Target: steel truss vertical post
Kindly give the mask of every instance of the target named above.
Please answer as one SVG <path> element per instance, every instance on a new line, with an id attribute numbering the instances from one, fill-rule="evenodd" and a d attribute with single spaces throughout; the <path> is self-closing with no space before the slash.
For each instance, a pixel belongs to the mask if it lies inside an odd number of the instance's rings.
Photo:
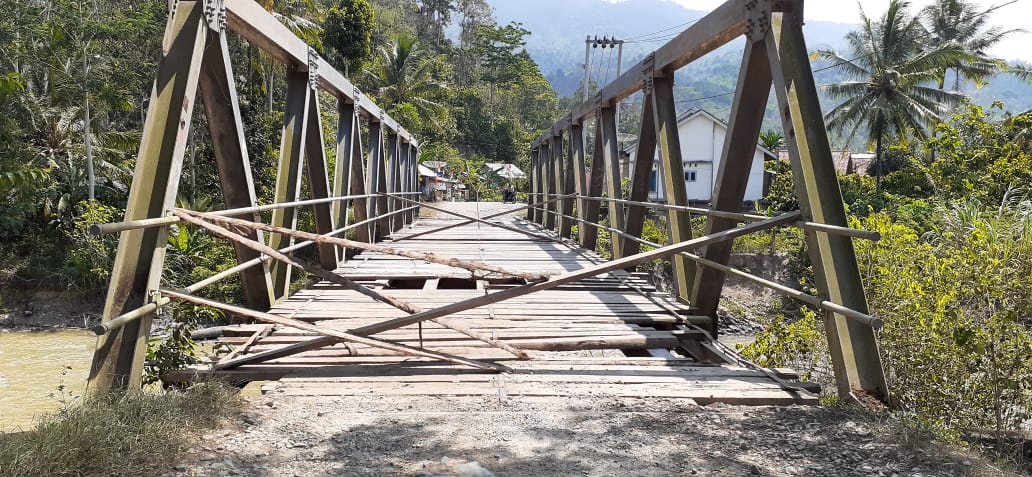
<path id="1" fill-rule="evenodd" d="M 538 176 L 537 172 L 538 168 L 538 160 L 540 153 L 540 148 L 532 148 L 530 156 L 531 161 L 530 168 L 530 189 L 528 195 L 528 203 L 531 207 L 527 211 L 527 220 L 534 223 L 538 223 L 537 216 L 537 208 L 533 205 L 539 202 L 538 193 Z"/>
<path id="2" fill-rule="evenodd" d="M 355 136 L 354 125 L 356 121 L 354 104 L 348 103 L 340 99 L 337 106 L 338 112 L 338 122 L 336 136 L 336 155 L 333 185 L 333 196 L 340 197 L 351 195 L 351 182 L 352 162 Z M 338 201 L 333 203 L 332 212 L 335 228 L 345 228 L 349 223 L 348 218 L 349 201 Z M 342 247 L 338 247 L 339 263 L 345 260 L 346 250 Z"/>
<path id="3" fill-rule="evenodd" d="M 409 142 L 405 142 L 403 149 L 403 166 L 402 173 L 404 188 L 402 192 L 411 193 L 416 191 L 416 182 L 418 175 L 412 153 L 413 145 Z M 411 222 L 411 214 L 407 212 L 401 215 L 402 226 L 408 226 Z M 418 200 L 418 196 L 408 195 L 405 197 Z"/>
<path id="4" fill-rule="evenodd" d="M 577 192 L 577 187 L 575 183 L 577 179 L 577 170 L 574 164 L 574 148 L 573 144 L 575 141 L 572 132 L 568 135 L 567 147 L 560 150 L 560 154 L 562 163 L 563 177 L 560 193 L 564 195 L 569 195 Z M 565 238 L 571 238 L 572 232 L 573 221 L 569 219 L 563 218 L 560 227 L 560 235 Z M 563 199 L 561 207 L 561 211 L 563 215 L 572 216 L 574 211 L 574 199 Z M 581 145 L 581 152 L 584 147 Z M 583 170 L 583 161 L 581 167 Z"/>
<path id="5" fill-rule="evenodd" d="M 615 199 L 623 199 L 622 188 L 622 175 L 619 162 L 619 150 L 615 112 L 615 108 L 603 106 L 598 117 L 598 126 L 599 134 L 595 140 L 601 142 L 602 157 L 605 170 L 605 176 L 607 188 L 607 197 Z M 619 230 L 624 230 L 624 221 L 623 204 L 616 202 L 607 203 L 609 226 Z M 610 234 L 610 241 L 613 260 L 624 257 L 621 246 L 621 238 L 615 234 Z"/>
<path id="6" fill-rule="evenodd" d="M 553 143 L 549 142 L 542 145 L 541 168 L 543 170 L 542 189 L 545 193 L 543 200 L 548 201 L 552 199 L 556 192 L 555 184 L 556 184 L 555 176 L 556 172 L 553 152 L 556 146 Z M 555 213 L 557 209 L 555 202 L 551 202 L 545 205 L 544 222 L 543 226 L 549 230 L 554 230 L 556 221 Z"/>
<path id="7" fill-rule="evenodd" d="M 368 130 L 369 137 L 368 141 L 367 194 L 375 194 L 384 190 L 381 186 L 386 181 L 385 177 L 386 173 L 384 165 L 383 136 L 380 122 L 370 118 Z M 367 219 L 375 218 L 386 212 L 386 201 L 381 201 L 379 197 L 369 197 L 367 204 Z M 378 220 L 370 223 L 370 242 L 377 242 L 386 229 L 382 225 L 382 221 Z"/>
<path id="8" fill-rule="evenodd" d="M 385 131 L 382 122 L 377 123 L 378 137 L 377 178 L 375 193 L 390 192 L 388 186 L 390 179 L 389 172 L 387 166 L 388 143 L 389 131 Z M 389 212 L 389 201 L 387 196 L 379 195 L 374 198 L 376 205 L 377 217 L 376 226 L 376 233 L 373 237 L 375 241 L 379 241 L 390 234 L 390 216 L 386 214 Z"/>
<path id="9" fill-rule="evenodd" d="M 600 114 L 596 113 L 595 134 L 590 174 L 587 185 L 589 197 L 600 198 L 604 187 L 605 171 L 603 155 L 603 146 L 600 122 Z M 585 206 L 585 219 L 592 223 L 597 223 L 600 219 L 600 211 L 601 201 L 589 200 Z M 583 248 L 594 251 L 597 247 L 598 227 L 591 225 L 587 225 L 585 239 L 582 243 Z"/>
<path id="10" fill-rule="evenodd" d="M 361 128 L 357 113 L 353 120 L 352 133 L 354 143 L 352 147 L 351 166 L 351 195 L 363 196 L 369 193 L 367 186 L 370 182 L 370 176 L 373 172 L 367 164 L 367 160 L 363 155 L 363 150 Z M 352 207 L 355 223 L 364 222 L 370 217 L 369 213 L 374 201 L 364 197 L 355 199 Z M 362 242 L 373 243 L 372 223 L 357 227 L 356 232 L 356 239 Z"/>
<path id="11" fill-rule="evenodd" d="M 668 204 L 678 206 L 688 206 L 681 149 L 673 91 L 673 72 L 662 72 L 660 76 L 654 77 L 651 98 L 653 102 L 654 118 L 664 179 L 664 185 Z M 679 254 L 672 257 L 674 279 L 677 287 L 677 298 L 685 302 L 689 301 L 695 270 L 694 263 Z M 689 214 L 685 211 L 670 209 L 668 213 L 668 225 L 671 244 L 692 239 L 692 231 Z"/>
<path id="12" fill-rule="evenodd" d="M 399 137 L 397 141 L 397 154 L 399 166 L 398 171 L 398 186 L 397 193 L 402 194 L 409 192 L 409 151 L 408 153 L 409 144 Z M 409 223 L 407 220 L 408 214 L 399 214 L 395 216 L 393 226 L 395 231 L 399 230 Z M 401 201 L 396 199 L 396 210 L 405 206 Z M 405 198 L 413 199 L 413 197 L 404 194 Z"/>
<path id="13" fill-rule="evenodd" d="M 409 151 L 411 172 L 413 175 L 411 181 L 411 191 L 416 192 L 420 190 L 419 185 L 419 180 L 420 176 L 418 168 L 419 163 L 418 158 L 419 152 L 418 147 L 410 143 Z M 418 208 L 408 212 L 409 218 L 408 222 L 411 224 L 418 218 Z M 418 200 L 423 201 L 422 196 Z"/>
<path id="14" fill-rule="evenodd" d="M 544 227 L 548 216 L 548 211 L 547 206 L 543 204 L 548 198 L 548 189 L 547 185 L 548 157 L 550 153 L 547 143 L 542 143 L 539 148 L 537 172 L 538 172 L 538 202 L 542 204 L 539 209 L 538 223 Z"/>
<path id="15" fill-rule="evenodd" d="M 803 220 L 839 226 L 848 226 L 840 189 L 830 152 L 830 147 L 802 31 L 803 1 L 786 0 L 788 7 L 784 13 L 774 14 L 772 20 L 773 31 L 765 40 L 790 158 Z M 858 389 L 885 399 L 889 396 L 874 329 L 840 314 L 826 313 L 825 326 L 839 394 L 842 398 L 849 398 Z M 831 301 L 862 313 L 868 313 L 868 307 L 851 237 L 806 229 L 807 246 L 819 293 Z"/>
<path id="16" fill-rule="evenodd" d="M 656 139 L 654 115 L 652 101 L 648 100 L 651 90 L 643 92 L 643 103 L 638 144 L 632 175 L 628 200 L 640 202 L 647 201 L 655 158 L 656 150 Z M 624 231 L 632 236 L 640 237 L 643 229 L 646 211 L 644 206 L 629 203 L 626 207 L 626 216 L 624 226 Z M 640 251 L 640 243 L 625 237 L 621 237 L 621 252 L 626 255 L 634 255 Z"/>
<path id="17" fill-rule="evenodd" d="M 287 88 L 286 109 L 283 120 L 283 129 L 275 193 L 275 203 L 292 202 L 298 200 L 301 187 L 302 162 L 305 142 L 310 94 L 308 73 L 299 71 L 294 65 L 287 67 Z M 291 278 L 291 269 L 290 265 L 274 260 L 270 267 L 273 283 L 273 292 L 276 303 L 288 297 Z M 297 212 L 293 207 L 273 210 L 271 221 L 272 225 L 292 229 L 296 228 Z M 272 233 L 269 245 L 275 249 L 282 249 L 293 243 L 293 238 L 280 234 Z"/>
<path id="18" fill-rule="evenodd" d="M 554 171 L 554 188 L 556 195 L 560 195 L 564 193 L 565 180 L 566 174 L 563 157 L 565 152 L 561 129 L 558 133 L 553 135 L 552 144 L 552 160 Z M 563 229 L 569 230 L 570 225 L 569 220 L 561 216 L 557 216 L 557 232 L 561 233 Z M 560 199 L 555 205 L 555 211 L 560 214 L 566 209 L 566 203 L 572 203 L 572 199 Z"/>
<path id="19" fill-rule="evenodd" d="M 316 89 L 310 87 L 305 146 L 305 161 L 307 168 L 311 198 L 316 199 L 328 198 L 330 194 L 328 167 L 325 152 L 325 142 L 323 134 L 318 94 Z M 328 234 L 334 230 L 334 222 L 330 203 L 312 205 L 315 222 L 316 232 L 320 234 Z M 336 247 L 330 244 L 318 244 L 319 263 L 322 268 L 329 270 L 335 269 L 338 263 Z"/>
<path id="20" fill-rule="evenodd" d="M 399 142 L 397 134 L 389 132 L 386 136 L 387 174 L 385 186 L 388 193 L 394 194 L 400 191 L 400 160 Z M 390 214 L 386 219 L 387 228 L 385 230 L 385 235 L 392 233 L 401 228 L 396 225 L 401 218 Z M 392 213 L 399 208 L 398 200 L 394 198 L 389 198 L 387 202 L 388 206 L 387 209 L 388 213 Z"/>
<path id="21" fill-rule="evenodd" d="M 219 171 L 220 185 L 226 208 L 243 208 L 257 206 L 257 199 L 246 144 L 246 135 L 240 113 L 238 98 L 225 34 L 209 34 L 200 73 L 199 87 L 208 123 L 216 163 Z M 242 287 L 246 301 L 251 309 L 266 310 L 272 305 L 270 268 L 267 262 L 260 266 L 247 268 L 240 273 Z M 240 244 L 234 244 L 235 255 L 238 263 L 244 263 L 259 257 L 258 253 Z M 264 243 L 264 234 L 259 231 L 244 232 L 247 238 Z M 260 216 L 256 213 L 237 216 L 244 219 L 257 221 Z"/>
<path id="22" fill-rule="evenodd" d="M 761 33 L 757 41 L 747 41 L 742 61 L 735 95 L 717 173 L 711 206 L 714 210 L 738 212 L 742 207 L 751 169 L 771 87 L 771 71 L 765 42 Z M 713 318 L 708 330 L 715 336 L 718 331 L 716 314 L 725 278 L 724 272 L 708 267 L 700 267 L 696 272 L 691 302 L 702 314 Z M 727 241 L 706 246 L 701 254 L 706 259 L 726 265 L 731 253 L 731 242 Z M 736 220 L 709 216 L 705 230 L 707 235 L 736 227 Z"/>
<path id="23" fill-rule="evenodd" d="M 569 131 L 569 162 L 569 168 L 573 181 L 575 192 L 579 195 L 576 208 L 577 216 L 581 221 L 577 223 L 578 231 L 578 241 L 584 248 L 590 230 L 594 232 L 586 223 L 586 212 L 589 201 L 582 197 L 588 194 L 585 161 L 584 129 L 582 124 L 571 124 Z"/>
<path id="24" fill-rule="evenodd" d="M 200 2 L 180 1 L 171 15 L 166 28 L 156 79 L 152 91 L 125 215 L 126 221 L 162 217 L 174 205 L 197 92 L 203 53 L 209 31 L 206 27 Z M 168 228 L 152 228 L 121 232 L 102 319 L 108 321 L 153 300 L 151 293 L 159 287 L 168 234 Z M 119 389 L 132 389 L 141 387 L 147 343 L 153 316 L 149 314 L 99 338 L 88 379 L 91 391 L 98 393 Z"/>
<path id="25" fill-rule="evenodd" d="M 547 200 L 546 171 L 547 171 L 546 160 L 548 153 L 547 144 L 543 143 L 539 147 L 537 157 L 537 166 L 536 170 L 537 184 L 537 203 L 542 204 Z M 544 226 L 547 214 L 547 210 L 545 205 L 540 205 L 537 211 L 537 224 Z"/>

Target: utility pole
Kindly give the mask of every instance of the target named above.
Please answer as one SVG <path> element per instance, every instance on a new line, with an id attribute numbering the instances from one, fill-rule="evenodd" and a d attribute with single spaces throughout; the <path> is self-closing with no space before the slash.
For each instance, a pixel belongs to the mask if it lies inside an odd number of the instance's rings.
<path id="1" fill-rule="evenodd" d="M 617 67 L 615 77 L 619 77 L 622 72 L 622 53 L 624 41 L 613 37 L 603 36 L 601 39 L 597 36 L 588 35 L 585 40 L 586 46 L 585 60 L 584 101 L 588 101 L 589 57 L 589 46 L 595 48 L 617 48 Z M 620 109 L 620 104 L 618 100 L 615 105 L 615 119 L 619 131 Z"/>
<path id="2" fill-rule="evenodd" d="M 622 71 L 622 52 L 624 41 L 614 38 L 610 38 L 604 35 L 601 39 L 597 36 L 587 35 L 585 41 L 584 83 L 583 87 L 584 101 L 588 101 L 588 95 L 590 66 L 589 62 L 590 54 L 590 47 L 597 48 L 617 48 L 617 66 L 616 77 L 619 77 Z"/>
<path id="3" fill-rule="evenodd" d="M 581 102 L 587 101 L 588 95 L 590 67 L 589 60 L 591 40 L 591 35 L 587 35 L 585 42 L 585 59 L 583 67 L 584 71 L 584 79 L 582 89 L 582 95 Z"/>

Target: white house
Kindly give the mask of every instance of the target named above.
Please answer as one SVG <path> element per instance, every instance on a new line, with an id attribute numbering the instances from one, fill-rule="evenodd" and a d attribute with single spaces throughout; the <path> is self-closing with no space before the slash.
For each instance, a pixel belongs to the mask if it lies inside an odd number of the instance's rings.
<path id="1" fill-rule="evenodd" d="M 704 110 L 696 109 L 686 112 L 678 117 L 678 128 L 684 172 L 684 179 L 688 200 L 702 202 L 711 201 L 727 128 L 725 123 Z M 757 201 L 763 197 L 764 173 L 764 158 L 777 158 L 776 154 L 758 144 L 754 156 L 750 170 L 735 172 L 749 175 L 744 201 Z M 665 202 L 666 196 L 663 186 L 663 173 L 659 158 L 658 146 L 650 183 L 649 200 Z M 625 149 L 629 156 L 628 172 L 633 170 L 638 146 L 636 142 Z"/>

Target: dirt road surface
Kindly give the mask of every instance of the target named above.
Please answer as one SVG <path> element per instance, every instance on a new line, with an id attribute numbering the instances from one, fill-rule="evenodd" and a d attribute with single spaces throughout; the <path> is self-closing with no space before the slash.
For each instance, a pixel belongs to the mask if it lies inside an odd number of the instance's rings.
<path id="1" fill-rule="evenodd" d="M 228 476 L 233 475 L 304 476 L 449 476 L 462 477 L 515 476 L 795 476 L 929 476 L 1012 475 L 975 456 L 930 443 L 927 436 L 903 431 L 867 414 L 845 409 L 817 407 L 753 407 L 718 405 L 700 406 L 690 401 L 610 398 L 603 394 L 593 399 L 551 398 L 547 400 L 483 398 L 358 397 L 319 399 L 269 395 L 251 399 L 247 408 L 232 425 L 206 436 L 168 475 Z"/>

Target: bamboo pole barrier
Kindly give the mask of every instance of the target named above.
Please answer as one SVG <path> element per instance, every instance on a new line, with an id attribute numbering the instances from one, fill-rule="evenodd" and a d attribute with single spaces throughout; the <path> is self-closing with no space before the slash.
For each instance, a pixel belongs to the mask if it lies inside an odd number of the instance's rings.
<path id="1" fill-rule="evenodd" d="M 159 297 L 155 302 L 151 302 L 91 328 L 99 336 L 120 328 L 126 324 L 147 314 L 155 311 L 171 301 L 167 298 Z M 263 255 L 257 258 L 239 264 L 188 286 L 183 289 L 187 293 L 195 293 L 204 288 L 227 278 L 238 272 L 272 259 L 268 256 Z M 330 232 L 327 236 L 333 236 L 379 219 L 375 218 L 357 222 Z M 279 252 L 289 253 L 314 244 L 314 241 L 305 241 L 280 249 Z M 394 212 L 390 215 L 403 213 L 419 207 L 410 207 Z M 178 222 L 180 218 L 170 215 Z"/>
<path id="2" fill-rule="evenodd" d="M 486 216 L 480 219 L 485 220 L 502 216 L 543 205 L 549 203 L 576 196 L 576 194 L 570 194 L 555 198 L 551 200 L 539 203 L 529 204 Z M 430 230 L 424 231 L 393 239 L 394 243 L 404 240 L 414 239 L 413 238 L 454 228 L 477 222 L 474 220 L 467 220 L 465 221 L 436 228 Z M 426 203 L 420 202 L 421 205 L 426 206 Z M 532 193 L 531 195 L 537 195 Z"/>
<path id="3" fill-rule="evenodd" d="M 390 296 L 381 294 L 373 290 L 355 283 L 347 278 L 342 277 L 320 267 L 292 257 L 282 253 L 264 244 L 247 238 L 218 225 L 210 223 L 182 209 L 175 209 L 174 213 L 184 221 L 201 227 L 216 235 L 236 243 L 239 243 L 274 259 L 302 269 L 325 280 L 338 284 L 376 300 L 390 305 L 407 312 L 415 313 L 413 305 Z"/>
<path id="4" fill-rule="evenodd" d="M 443 208 L 429 205 L 425 203 L 420 202 L 421 206 L 434 210 L 469 220 L 475 222 L 480 223 L 526 235 L 540 240 L 553 241 L 550 237 L 544 236 L 525 230 L 510 226 L 463 214 Z M 394 197 L 395 199 L 407 202 L 414 203 L 415 201 L 406 198 L 398 197 Z M 381 195 L 392 197 L 392 194 L 386 193 L 381 193 Z"/>
<path id="5" fill-rule="evenodd" d="M 744 279 L 768 288 L 785 296 L 792 298 L 828 311 L 835 312 L 877 329 L 881 329 L 884 324 L 883 319 L 856 311 L 835 303 L 780 284 L 769 280 L 702 257 L 686 251 L 679 254 L 700 264 Z M 642 239 L 610 227 L 603 226 L 599 224 L 591 224 L 637 242 L 656 248 L 661 248 L 661 244 Z M 583 220 L 567 216 L 567 218 L 581 222 L 588 222 Z"/>
<path id="6" fill-rule="evenodd" d="M 440 258 L 433 254 L 427 254 L 402 250 L 380 245 L 327 236 L 234 218 L 217 216 L 178 208 L 173 211 L 177 216 L 188 215 L 214 222 L 218 222 L 252 230 L 260 230 L 308 240 L 318 243 L 323 243 L 398 256 L 474 271 L 482 271 L 517 277 L 532 281 L 539 281 L 545 279 L 547 275 L 511 271 L 481 262 L 471 261 L 465 261 L 453 258 Z"/>
<path id="7" fill-rule="evenodd" d="M 319 326 L 296 319 L 283 317 L 238 306 L 199 297 L 162 287 L 159 292 L 168 297 L 200 305 L 207 306 L 268 323 L 277 324 L 315 333 L 337 340 L 348 341 L 401 353 L 406 355 L 424 357 L 470 366 L 475 368 L 497 372 L 506 372 L 511 370 L 507 367 L 438 352 L 419 349 L 388 341 L 375 338 L 367 337 Z"/>
<path id="8" fill-rule="evenodd" d="M 461 301 L 404 317 L 392 319 L 350 330 L 354 334 L 370 335 L 402 327 L 459 312 L 554 288 L 564 284 L 634 266 L 653 260 L 667 257 L 685 251 L 728 240 L 754 232 L 785 224 L 798 219 L 800 213 L 795 211 L 739 227 L 719 232 L 603 263 L 597 265 L 551 277 L 546 281 L 511 288 L 498 292 Z M 239 358 L 232 363 L 233 367 L 253 362 L 267 360 L 329 345 L 335 342 L 334 338 L 321 337 L 310 340 L 285 346 L 278 349 Z"/>
<path id="9" fill-rule="evenodd" d="M 732 212 L 686 206 L 679 206 L 649 202 L 635 201 L 603 197 L 578 196 L 578 198 L 589 200 L 617 203 L 669 210 L 681 210 L 702 215 L 725 218 L 747 222 L 754 222 L 770 218 L 767 216 Z M 881 240 L 880 232 L 856 229 L 808 221 L 798 221 L 789 225 L 797 227 L 839 235 L 876 241 Z"/>
<path id="10" fill-rule="evenodd" d="M 242 236 L 220 226 L 206 222 L 188 211 L 177 208 L 174 212 L 184 221 L 200 226 L 213 233 L 233 242 L 238 243 L 285 263 L 298 267 L 323 279 L 343 286 L 357 292 L 411 314 L 416 314 L 425 312 L 422 308 L 404 301 L 375 291 L 313 264 L 283 254 L 268 246 Z M 529 359 L 529 355 L 524 351 L 457 324 L 450 320 L 434 321 L 441 325 L 468 336 L 504 350 L 522 359 Z"/>
<path id="11" fill-rule="evenodd" d="M 145 228 L 149 228 L 173 224 L 180 221 L 176 215 L 136 220 L 90 225 L 89 232 L 93 235 L 101 235 Z M 218 211 L 208 212 L 209 214 L 223 216 L 246 214 L 278 209 L 296 207 L 372 197 L 376 194 L 364 194 L 299 201 L 279 204 L 273 204 L 243 208 L 229 209 Z M 402 193 L 402 195 L 409 195 L 418 194 L 418 192 Z"/>
<path id="12" fill-rule="evenodd" d="M 252 266 L 271 260 L 270 257 L 264 255 L 246 262 L 245 262 L 212 276 L 188 286 L 183 289 L 189 293 L 194 293 L 208 286 L 224 279 Z M 352 229 L 379 220 L 378 217 L 357 222 L 330 232 L 325 236 L 335 236 Z M 289 253 L 311 245 L 317 243 L 311 240 L 307 240 L 278 250 L 283 253 Z M 393 212 L 387 215 L 392 215 L 404 213 L 419 207 L 410 207 Z"/>

